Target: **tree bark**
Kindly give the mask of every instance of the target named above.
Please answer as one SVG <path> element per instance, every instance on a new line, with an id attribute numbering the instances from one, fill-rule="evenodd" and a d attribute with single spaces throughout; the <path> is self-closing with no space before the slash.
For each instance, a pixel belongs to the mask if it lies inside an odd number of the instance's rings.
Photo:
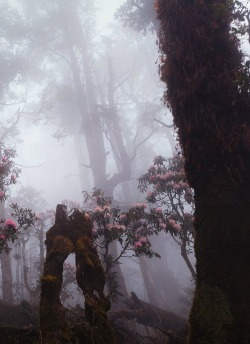
<path id="1" fill-rule="evenodd" d="M 185 166 L 190 185 L 194 188 L 196 205 L 195 216 L 195 251 L 197 262 L 197 283 L 195 297 L 190 317 L 190 330 L 189 341 L 193 344 L 250 344 L 250 276 L 249 272 L 250 250 L 250 211 L 250 99 L 248 87 L 249 79 L 241 65 L 243 57 L 238 48 L 239 43 L 231 32 L 232 9 L 233 3 L 225 0 L 215 1 L 181 1 L 177 0 L 167 1 L 160 0 L 158 4 L 161 23 L 161 48 L 165 54 L 161 68 L 162 78 L 168 85 L 166 99 L 172 108 L 174 118 L 185 157 Z"/>

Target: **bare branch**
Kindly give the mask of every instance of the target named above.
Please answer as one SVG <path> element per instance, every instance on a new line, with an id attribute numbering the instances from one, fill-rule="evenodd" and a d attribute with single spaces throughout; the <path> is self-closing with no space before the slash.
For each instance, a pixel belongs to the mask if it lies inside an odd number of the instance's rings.
<path id="1" fill-rule="evenodd" d="M 6 138 L 11 132 L 15 127 L 19 121 L 20 117 L 20 112 L 18 109 L 17 116 L 17 117 L 13 124 L 8 128 L 6 130 L 2 135 L 0 138 L 0 142 L 3 142 Z"/>
<path id="2" fill-rule="evenodd" d="M 174 124 L 168 125 L 166 124 L 162 121 L 155 118 L 154 121 L 155 121 L 161 124 L 165 127 L 169 128 L 173 128 L 174 126 Z"/>

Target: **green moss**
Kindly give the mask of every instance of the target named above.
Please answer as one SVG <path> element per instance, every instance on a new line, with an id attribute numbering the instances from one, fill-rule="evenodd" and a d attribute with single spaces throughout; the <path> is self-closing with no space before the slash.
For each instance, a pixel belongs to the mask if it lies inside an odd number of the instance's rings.
<path id="1" fill-rule="evenodd" d="M 190 317 L 191 324 L 195 324 L 195 329 L 191 330 L 192 336 L 190 336 L 190 342 L 198 344 L 229 344 L 230 330 L 233 323 L 233 318 L 230 309 L 228 298 L 222 290 L 216 287 L 203 283 L 200 287 L 197 288 L 195 297 Z"/>
<path id="2" fill-rule="evenodd" d="M 58 280 L 55 276 L 49 275 L 44 275 L 46 276 L 42 276 L 42 282 L 44 282 L 57 283 L 58 281 Z"/>
<path id="3" fill-rule="evenodd" d="M 50 255 L 60 254 L 63 255 L 67 255 L 74 252 L 74 247 L 72 242 L 67 238 L 63 236 L 59 235 L 53 239 L 53 245 L 52 249 L 48 252 L 50 257 Z"/>

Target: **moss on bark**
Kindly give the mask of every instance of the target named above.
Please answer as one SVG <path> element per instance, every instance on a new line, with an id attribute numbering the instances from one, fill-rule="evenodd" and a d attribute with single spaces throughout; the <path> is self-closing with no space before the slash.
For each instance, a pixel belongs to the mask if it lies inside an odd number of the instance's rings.
<path id="1" fill-rule="evenodd" d="M 75 210 L 72 215 L 68 217 L 64 205 L 57 205 L 55 225 L 47 232 L 46 239 L 47 254 L 44 266 L 44 273 L 41 282 L 40 322 L 43 344 L 51 344 L 56 342 L 65 343 L 70 343 L 76 338 L 85 343 L 106 344 L 111 344 L 115 343 L 115 339 L 113 331 L 108 322 L 106 311 L 110 309 L 110 300 L 104 296 L 105 277 L 99 257 L 93 243 L 91 222 L 80 211 Z M 85 313 L 88 326 L 76 326 L 72 330 L 66 320 L 65 311 L 60 300 L 60 294 L 63 277 L 63 264 L 68 255 L 75 251 L 76 261 L 76 279 L 79 286 L 82 290 L 85 298 Z"/>
<path id="2" fill-rule="evenodd" d="M 190 185 L 194 188 L 196 208 L 195 215 L 195 250 L 197 262 L 197 282 L 195 298 L 190 317 L 190 330 L 189 343 L 194 344 L 250 344 L 250 276 L 249 272 L 250 250 L 250 237 L 249 233 L 250 223 L 250 108 L 249 77 L 242 66 L 243 58 L 237 38 L 232 33 L 231 26 L 234 2 L 225 0 L 173 0 L 169 1 L 158 0 L 159 16 L 161 23 L 160 41 L 163 54 L 161 72 L 163 81 L 167 83 L 166 101 L 171 107 L 185 159 L 185 167 Z"/>

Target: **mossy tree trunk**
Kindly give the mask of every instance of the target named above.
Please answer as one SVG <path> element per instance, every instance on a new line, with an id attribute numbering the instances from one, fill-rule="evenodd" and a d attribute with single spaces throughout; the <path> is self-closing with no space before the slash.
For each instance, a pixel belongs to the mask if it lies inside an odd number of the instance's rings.
<path id="1" fill-rule="evenodd" d="M 239 50 L 239 43 L 231 33 L 230 27 L 232 18 L 233 1 L 221 0 L 173 0 L 169 1 L 159 0 L 156 5 L 161 23 L 161 48 L 164 54 L 161 69 L 162 80 L 167 83 L 166 100 L 171 107 L 185 158 L 188 179 L 195 192 L 196 209 L 195 214 L 195 229 L 196 233 L 195 248 L 197 263 L 197 283 L 195 297 L 190 317 L 190 326 L 189 343 L 194 344 L 250 344 L 250 275 L 249 271 L 250 253 L 250 112 L 249 79 L 242 65 L 243 56 Z"/>
<path id="2" fill-rule="evenodd" d="M 47 252 L 41 284 L 40 317 L 40 326 L 43 344 L 66 343 L 70 343 L 77 337 L 81 343 L 110 344 L 115 344 L 115 339 L 113 331 L 109 325 L 106 312 L 110 309 L 110 300 L 104 295 L 105 277 L 103 269 L 95 247 L 93 243 L 91 221 L 84 216 L 79 210 L 75 210 L 72 215 L 68 218 L 66 206 L 62 205 L 57 205 L 55 225 L 50 228 L 46 235 L 46 243 Z M 89 325 L 76 325 L 71 329 L 67 321 L 65 310 L 60 300 L 60 293 L 63 280 L 63 264 L 69 254 L 75 252 L 76 260 L 76 278 L 78 285 L 82 290 L 85 301 L 85 312 L 86 320 Z"/>

